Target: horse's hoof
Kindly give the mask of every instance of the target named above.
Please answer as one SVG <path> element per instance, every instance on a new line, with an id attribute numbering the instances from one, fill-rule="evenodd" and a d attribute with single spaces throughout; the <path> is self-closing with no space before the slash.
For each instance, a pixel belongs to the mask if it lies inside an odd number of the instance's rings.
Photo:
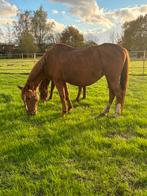
<path id="1" fill-rule="evenodd" d="M 81 101 L 79 99 L 75 99 L 76 103 L 77 102 Z"/>
<path id="2" fill-rule="evenodd" d="M 45 104 L 45 100 L 41 100 L 41 103 L 44 104 Z"/>
<path id="3" fill-rule="evenodd" d="M 72 106 L 69 106 L 68 109 L 68 113 L 72 108 Z"/>
<path id="4" fill-rule="evenodd" d="M 115 113 L 114 116 L 115 118 L 119 118 L 121 115 L 119 113 Z"/>
<path id="5" fill-rule="evenodd" d="M 103 112 L 99 114 L 99 117 L 103 117 L 108 115 L 108 113 Z"/>
<path id="6" fill-rule="evenodd" d="M 68 111 L 62 111 L 61 116 L 62 117 L 64 117 L 67 112 Z"/>
<path id="7" fill-rule="evenodd" d="M 107 116 L 107 114 L 105 113 L 101 113 L 98 115 L 94 117 L 97 118 L 95 119 L 100 118 Z"/>

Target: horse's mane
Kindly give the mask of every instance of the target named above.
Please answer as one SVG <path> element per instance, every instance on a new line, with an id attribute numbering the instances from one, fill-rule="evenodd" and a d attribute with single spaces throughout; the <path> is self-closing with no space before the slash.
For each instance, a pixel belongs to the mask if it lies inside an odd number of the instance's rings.
<path id="1" fill-rule="evenodd" d="M 28 86 L 36 77 L 40 77 L 39 76 L 43 70 L 44 69 L 44 65 L 46 61 L 46 54 L 47 56 L 46 52 L 41 59 L 36 63 L 31 71 L 27 80 L 26 86 L 27 85 Z"/>

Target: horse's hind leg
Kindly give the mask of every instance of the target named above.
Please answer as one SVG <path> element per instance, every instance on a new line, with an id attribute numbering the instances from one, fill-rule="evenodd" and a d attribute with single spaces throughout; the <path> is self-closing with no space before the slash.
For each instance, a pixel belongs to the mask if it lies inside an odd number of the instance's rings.
<path id="1" fill-rule="evenodd" d="M 64 83 L 65 95 L 66 100 L 68 105 L 68 110 L 69 112 L 72 107 L 71 100 L 70 102 L 69 95 L 66 83 Z"/>
<path id="2" fill-rule="evenodd" d="M 53 81 L 51 81 L 51 88 L 50 93 L 49 100 L 52 99 L 53 93 L 53 92 L 55 85 Z"/>
<path id="3" fill-rule="evenodd" d="M 109 93 L 109 102 L 107 104 L 106 108 L 104 110 L 100 115 L 100 116 L 104 116 L 108 114 L 111 106 L 115 97 L 115 94 L 112 88 L 111 87 L 110 83 L 108 81 Z"/>
<path id="4" fill-rule="evenodd" d="M 83 89 L 83 99 L 86 99 L 86 86 L 84 86 Z"/>
<path id="5" fill-rule="evenodd" d="M 65 94 L 64 83 L 60 82 L 56 82 L 55 80 L 55 84 L 59 93 L 62 105 L 62 115 L 63 115 L 67 112 L 66 103 L 66 98 Z"/>
<path id="6" fill-rule="evenodd" d="M 121 87 L 119 87 L 115 93 L 116 95 L 116 104 L 115 117 L 116 117 L 120 116 L 122 111 L 123 105 L 123 93 Z"/>
<path id="7" fill-rule="evenodd" d="M 123 104 L 123 92 L 121 88 L 119 80 L 117 82 L 113 82 L 111 85 L 116 97 L 116 104 L 115 117 L 117 117 L 121 115 Z"/>
<path id="8" fill-rule="evenodd" d="M 78 93 L 76 99 L 77 103 L 78 102 L 81 94 L 82 89 L 83 88 L 79 86 L 78 89 Z"/>

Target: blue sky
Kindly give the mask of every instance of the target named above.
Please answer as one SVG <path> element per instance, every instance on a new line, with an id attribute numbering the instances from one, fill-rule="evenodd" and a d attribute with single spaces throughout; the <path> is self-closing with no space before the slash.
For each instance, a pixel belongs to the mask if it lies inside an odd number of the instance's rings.
<path id="1" fill-rule="evenodd" d="M 65 6 L 61 3 L 55 3 L 49 0 L 37 0 L 33 1 L 27 0 L 10 0 L 11 3 L 16 5 L 21 9 L 25 10 L 26 9 L 35 9 L 42 5 L 49 10 L 54 9 L 64 9 Z M 109 9 L 115 9 L 127 7 L 132 7 L 136 5 L 138 5 L 147 4 L 147 0 L 97 0 L 97 2 L 102 8 Z M 75 0 L 70 0 L 73 1 Z"/>
<path id="2" fill-rule="evenodd" d="M 11 24 L 13 19 L 15 19 L 18 10 L 34 10 L 38 9 L 41 4 L 48 14 L 48 20 L 53 20 L 56 25 L 56 31 L 61 32 L 67 25 L 72 25 L 79 29 L 84 35 L 86 39 L 91 39 L 97 42 L 101 42 L 112 41 L 112 37 L 117 36 L 122 36 L 122 25 L 124 22 L 136 19 L 139 15 L 143 15 L 147 14 L 147 0 L 41 0 L 37 0 L 33 1 L 27 0 L 0 0 L 0 28 L 3 29 L 5 25 L 9 23 Z"/>

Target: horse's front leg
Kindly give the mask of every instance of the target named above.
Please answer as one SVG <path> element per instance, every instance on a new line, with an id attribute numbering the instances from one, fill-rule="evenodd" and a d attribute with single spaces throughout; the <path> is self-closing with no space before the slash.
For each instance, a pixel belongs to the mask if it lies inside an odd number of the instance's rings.
<path id="1" fill-rule="evenodd" d="M 54 81 L 60 96 L 60 98 L 62 105 L 62 116 L 65 116 L 63 115 L 67 112 L 66 103 L 66 99 L 65 94 L 64 83 L 62 82 L 58 82 Z"/>
<path id="2" fill-rule="evenodd" d="M 46 101 L 46 100 L 48 96 L 48 86 L 50 82 L 50 80 L 48 79 L 44 79 L 41 83 L 39 87 L 40 97 L 40 98 L 43 102 Z"/>
<path id="3" fill-rule="evenodd" d="M 66 83 L 64 83 L 65 95 L 68 106 L 68 110 L 69 112 L 72 107 L 71 100 L 70 102 L 69 95 Z"/>

